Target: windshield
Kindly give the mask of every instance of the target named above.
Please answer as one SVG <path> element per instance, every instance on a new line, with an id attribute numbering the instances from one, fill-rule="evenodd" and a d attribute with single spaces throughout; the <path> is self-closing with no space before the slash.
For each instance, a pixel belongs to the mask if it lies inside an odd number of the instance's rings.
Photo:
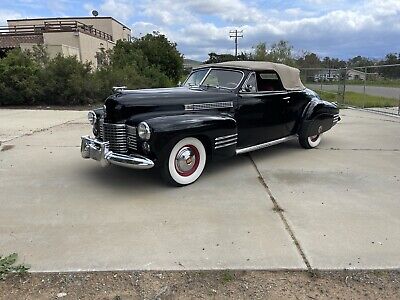
<path id="1" fill-rule="evenodd" d="M 243 77 L 243 73 L 239 71 L 231 70 L 215 69 L 211 69 L 207 76 L 206 75 L 209 70 L 210 69 L 202 69 L 192 73 L 188 78 L 184 86 L 198 86 L 201 84 L 202 86 L 222 88 L 233 89 L 237 88 L 241 81 Z M 204 80 L 203 79 L 206 76 Z"/>
<path id="2" fill-rule="evenodd" d="M 196 71 L 192 72 L 185 82 L 185 86 L 199 86 L 202 81 L 204 77 L 207 73 L 209 69 L 203 69 Z"/>

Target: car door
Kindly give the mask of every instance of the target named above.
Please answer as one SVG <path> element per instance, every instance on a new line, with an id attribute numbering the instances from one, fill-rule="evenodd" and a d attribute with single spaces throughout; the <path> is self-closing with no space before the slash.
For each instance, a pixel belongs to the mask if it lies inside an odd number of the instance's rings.
<path id="1" fill-rule="evenodd" d="M 236 105 L 235 116 L 237 121 L 238 131 L 238 148 L 242 148 L 264 143 L 281 138 L 288 135 L 288 131 L 286 125 L 285 111 L 286 107 L 282 98 L 288 94 L 284 91 L 258 91 L 256 78 L 257 74 L 253 72 L 249 76 L 239 94 Z"/>

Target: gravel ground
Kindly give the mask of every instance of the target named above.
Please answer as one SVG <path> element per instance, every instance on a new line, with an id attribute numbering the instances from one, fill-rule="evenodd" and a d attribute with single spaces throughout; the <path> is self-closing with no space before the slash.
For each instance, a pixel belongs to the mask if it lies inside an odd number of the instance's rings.
<path id="1" fill-rule="evenodd" d="M 149 299 L 184 299 L 197 298 L 226 299 L 230 298 L 239 299 L 322 299 L 326 298 L 335 299 L 400 299 L 400 270 L 394 271 L 325 271 L 312 274 L 304 271 L 189 271 L 137 272 L 91 272 L 69 273 L 38 273 L 28 274 L 23 277 L 11 276 L 0 282 L 0 299 Z"/>

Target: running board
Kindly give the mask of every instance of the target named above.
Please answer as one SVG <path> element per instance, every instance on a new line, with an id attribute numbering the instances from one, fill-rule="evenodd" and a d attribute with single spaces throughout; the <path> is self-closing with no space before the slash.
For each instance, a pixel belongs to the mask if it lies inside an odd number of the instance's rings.
<path id="1" fill-rule="evenodd" d="M 293 135 L 289 136 L 272 141 L 261 144 L 248 147 L 239 149 L 236 150 L 236 154 L 241 154 L 257 150 L 275 145 L 285 142 L 290 140 L 295 139 L 299 136 L 297 135 Z"/>

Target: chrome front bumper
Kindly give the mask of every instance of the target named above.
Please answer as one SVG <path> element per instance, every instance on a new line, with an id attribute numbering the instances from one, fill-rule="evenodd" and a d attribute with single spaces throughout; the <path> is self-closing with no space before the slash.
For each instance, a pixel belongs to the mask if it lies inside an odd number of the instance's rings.
<path id="1" fill-rule="evenodd" d="M 91 158 L 100 162 L 102 166 L 106 166 L 112 164 L 135 169 L 149 169 L 154 166 L 154 162 L 148 158 L 138 155 L 126 155 L 113 152 L 109 150 L 109 142 L 103 142 L 92 138 L 88 136 L 81 136 L 81 153 L 82 157 L 86 159 Z"/>

